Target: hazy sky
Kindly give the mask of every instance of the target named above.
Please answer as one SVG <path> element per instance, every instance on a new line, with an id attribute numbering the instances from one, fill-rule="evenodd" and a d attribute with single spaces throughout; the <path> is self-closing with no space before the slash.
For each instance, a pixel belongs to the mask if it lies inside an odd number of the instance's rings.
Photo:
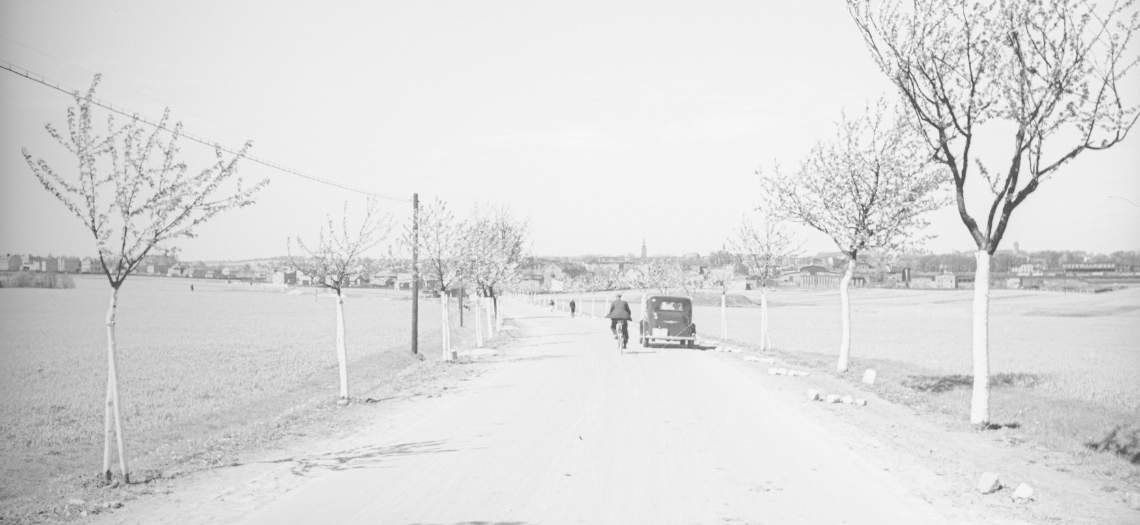
<path id="1" fill-rule="evenodd" d="M 817 139 L 829 136 L 842 111 L 859 112 L 867 102 L 893 91 L 870 59 L 842 2 L 355 2 L 0 2 L 0 59 L 83 90 L 97 71 L 105 75 L 97 96 L 156 119 L 167 106 L 191 133 L 234 146 L 254 139 L 252 154 L 329 179 L 388 195 L 444 199 L 462 215 L 476 201 L 504 202 L 532 221 L 535 254 L 633 253 L 645 238 L 651 254 L 705 253 L 720 248 L 745 213 L 758 204 L 756 168 L 793 167 Z M 1028 249 L 1080 249 L 1103 252 L 1140 249 L 1140 136 L 1112 150 L 1085 154 L 1048 182 L 1015 213 L 1003 244 Z M 25 146 L 63 171 L 75 165 L 42 128 L 49 121 L 63 128 L 69 96 L 0 70 L 0 252 L 93 255 L 92 235 L 38 184 L 19 152 Z M 284 254 L 287 236 L 315 237 L 324 215 L 363 205 L 361 196 L 246 162 L 242 175 L 272 181 L 255 206 L 223 215 L 199 231 L 200 238 L 179 242 L 187 259 L 242 259 Z M 952 207 L 931 215 L 929 250 L 973 250 L 973 244 Z M 187 141 L 182 148 L 192 167 L 204 167 L 213 151 Z M 810 251 L 835 250 L 826 237 L 799 229 Z M 410 204 L 384 201 L 384 209 L 403 222 L 410 217 Z M 998 136 L 986 147 L 1005 152 L 1009 140 Z"/>

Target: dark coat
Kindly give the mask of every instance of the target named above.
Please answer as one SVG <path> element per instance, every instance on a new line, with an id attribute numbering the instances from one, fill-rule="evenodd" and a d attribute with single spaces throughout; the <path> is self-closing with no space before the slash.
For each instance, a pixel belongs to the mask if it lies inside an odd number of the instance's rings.
<path id="1" fill-rule="evenodd" d="M 605 318 L 624 320 L 632 320 L 632 316 L 630 308 L 627 302 L 621 299 L 617 299 L 611 303 L 610 309 Z"/>

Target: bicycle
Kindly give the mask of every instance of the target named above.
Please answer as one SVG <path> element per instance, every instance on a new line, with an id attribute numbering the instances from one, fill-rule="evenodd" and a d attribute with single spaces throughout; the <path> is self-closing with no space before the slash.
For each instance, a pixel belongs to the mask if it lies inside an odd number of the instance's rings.
<path id="1" fill-rule="evenodd" d="M 621 319 L 617 321 L 617 325 L 614 329 L 614 336 L 618 343 L 619 354 L 624 354 L 624 349 L 626 348 L 626 344 L 628 340 L 628 320 Z"/>

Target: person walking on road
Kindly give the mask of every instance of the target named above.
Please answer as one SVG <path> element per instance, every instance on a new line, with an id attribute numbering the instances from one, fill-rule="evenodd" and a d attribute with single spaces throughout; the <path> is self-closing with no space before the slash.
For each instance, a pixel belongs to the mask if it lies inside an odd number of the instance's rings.
<path id="1" fill-rule="evenodd" d="M 575 317 L 576 308 L 576 304 L 574 300 L 572 299 L 571 299 L 568 304 L 572 319 L 574 317 Z"/>
<path id="2" fill-rule="evenodd" d="M 621 299 L 621 293 L 615 293 L 614 299 L 611 303 L 609 311 L 605 317 L 611 319 L 611 330 L 614 334 L 615 338 L 621 338 L 622 349 L 626 348 L 629 339 L 628 326 L 628 322 L 632 320 L 632 316 L 630 308 L 627 302 Z M 620 324 L 621 332 L 619 335 L 618 328 Z"/>

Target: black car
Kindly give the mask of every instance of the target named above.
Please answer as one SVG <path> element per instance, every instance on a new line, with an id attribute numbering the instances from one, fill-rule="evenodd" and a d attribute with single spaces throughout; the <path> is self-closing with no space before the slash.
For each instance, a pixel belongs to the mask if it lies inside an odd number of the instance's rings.
<path id="1" fill-rule="evenodd" d="M 655 341 L 662 342 L 677 342 L 690 348 L 694 346 L 696 338 L 696 328 L 693 319 L 692 299 L 685 297 L 650 295 L 645 300 L 639 332 L 639 341 L 644 347 Z"/>

